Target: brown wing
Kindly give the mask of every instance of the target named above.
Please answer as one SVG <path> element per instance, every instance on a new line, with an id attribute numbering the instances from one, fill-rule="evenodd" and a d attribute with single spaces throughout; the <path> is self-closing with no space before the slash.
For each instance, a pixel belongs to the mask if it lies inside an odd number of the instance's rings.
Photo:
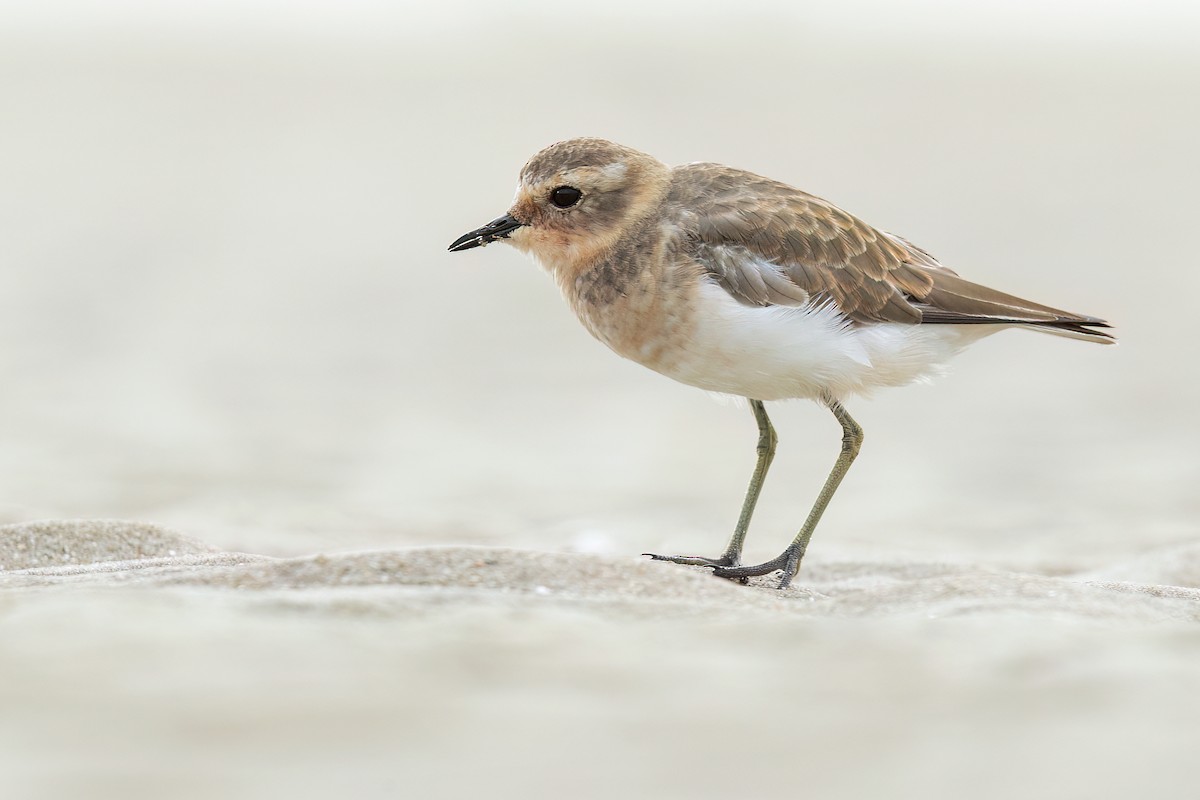
<path id="1" fill-rule="evenodd" d="M 1081 326 L 1107 326 L 1104 321 L 1034 303 L 964 280 L 925 251 L 896 236 L 878 230 L 824 200 L 781 183 L 749 173 L 714 164 L 690 164 L 675 168 L 671 199 L 687 210 L 683 224 L 693 238 L 696 256 L 716 281 L 740 301 L 755 305 L 801 305 L 811 300 L 832 302 L 850 319 L 861 322 L 944 323 L 1020 323 L 1077 329 Z M 1080 332 L 1100 336 L 1104 334 L 1086 329 Z"/>

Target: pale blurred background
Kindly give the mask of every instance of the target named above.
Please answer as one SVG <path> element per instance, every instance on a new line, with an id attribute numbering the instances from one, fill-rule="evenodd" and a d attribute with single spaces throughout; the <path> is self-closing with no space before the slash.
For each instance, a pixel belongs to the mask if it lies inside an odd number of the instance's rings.
<path id="1" fill-rule="evenodd" d="M 813 542 L 812 560 L 924 558 L 1044 570 L 1093 568 L 1200 538 L 1200 390 L 1194 334 L 1200 119 L 1200 6 L 1192 2 L 1056 2 L 640 3 L 134 2 L 4 3 L 0 47 L 0 523 L 47 517 L 119 517 L 167 524 L 219 547 L 274 554 L 467 543 L 623 555 L 650 550 L 716 552 L 733 524 L 755 454 L 751 414 L 618 359 L 588 337 L 538 268 L 504 246 L 448 255 L 447 243 L 505 211 L 523 160 L 552 141 L 581 134 L 611 138 L 673 162 L 716 160 L 791 182 L 919 244 L 970 278 L 1045 303 L 1110 319 L 1122 344 L 1113 349 L 1014 331 L 974 346 L 937 384 L 892 391 L 849 406 L 867 430 L 865 449 Z M 839 432 L 826 411 L 796 402 L 772 409 L 782 444 L 749 540 L 749 558 L 773 557 L 799 524 L 836 454 Z"/>
<path id="2" fill-rule="evenodd" d="M 1123 344 L 1111 349 L 1014 333 L 987 341 L 958 360 L 949 379 L 852 404 L 868 435 L 865 454 L 827 519 L 816 550 L 858 546 L 996 558 L 1136 550 L 1196 535 L 1198 389 L 1191 337 L 1200 98 L 1200 12 L 1190 3 L 819 4 L 739 3 L 737 13 L 682 4 L 510 4 L 274 3 L 54 3 L 7 6 L 0 50 L 0 281 L 2 515 L 8 522 L 47 516 L 129 517 L 172 525 L 224 546 L 275 552 L 445 542 L 626 551 L 717 548 L 734 520 L 754 451 L 751 416 L 612 356 L 573 321 L 550 280 L 506 247 L 450 256 L 448 241 L 505 211 L 522 161 L 557 138 L 597 134 L 641 148 L 667 161 L 718 160 L 789 181 L 917 242 L 972 278 L 1045 302 L 1111 319 Z M 773 555 L 802 516 L 837 450 L 837 426 L 813 405 L 775 407 L 783 445 L 750 542 L 754 554 Z"/>

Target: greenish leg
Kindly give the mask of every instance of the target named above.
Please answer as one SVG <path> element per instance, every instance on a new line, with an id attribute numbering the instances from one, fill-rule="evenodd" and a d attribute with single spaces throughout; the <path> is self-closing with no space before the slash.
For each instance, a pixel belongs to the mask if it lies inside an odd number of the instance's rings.
<path id="1" fill-rule="evenodd" d="M 739 566 L 741 555 L 748 529 L 770 466 L 775 455 L 778 438 L 762 401 L 752 400 L 750 402 L 759 430 L 759 436 L 756 449 L 757 461 L 744 500 L 741 512 L 733 535 L 722 559 L 730 566 Z"/>
<path id="2" fill-rule="evenodd" d="M 739 567 L 741 554 L 750 523 L 769 468 L 775 454 L 778 438 L 761 400 L 749 400 L 758 426 L 759 434 L 757 449 L 757 460 L 734 533 L 723 556 L 717 559 L 689 556 L 667 556 L 645 553 L 653 559 L 691 565 L 718 567 Z"/>
<path id="3" fill-rule="evenodd" d="M 795 576 L 812 535 L 830 501 L 852 463 L 860 451 L 863 440 L 863 430 L 838 402 L 829 399 L 828 405 L 843 428 L 841 452 L 801 530 L 791 544 L 776 558 L 762 564 L 751 566 L 716 566 L 715 574 L 721 577 L 738 580 L 780 571 L 782 575 L 778 588 L 786 588 Z"/>

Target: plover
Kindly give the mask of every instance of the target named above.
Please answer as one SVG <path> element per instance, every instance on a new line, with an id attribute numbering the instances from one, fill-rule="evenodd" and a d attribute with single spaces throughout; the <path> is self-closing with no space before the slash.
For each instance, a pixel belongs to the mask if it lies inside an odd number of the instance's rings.
<path id="1" fill-rule="evenodd" d="M 757 460 L 733 535 L 723 555 L 714 558 L 644 554 L 654 559 L 710 567 L 721 577 L 740 580 L 780 571 L 780 589 L 790 585 L 823 512 L 861 448 L 863 431 L 842 405 L 848 397 L 927 378 L 964 347 L 999 330 L 1018 327 L 1100 343 L 1113 343 L 1104 320 L 1038 304 L 967 281 L 909 241 L 871 226 L 829 202 L 775 180 L 714 163 L 692 163 L 671 167 L 642 152 L 599 138 L 577 138 L 553 144 L 532 157 L 521 170 L 516 197 L 507 214 L 454 240 L 448 250 L 460 251 L 503 240 L 530 254 L 552 275 L 583 325 L 614 352 L 687 385 L 747 399 L 758 426 Z M 829 407 L 843 429 L 841 452 L 798 534 L 779 556 L 759 565 L 741 565 L 742 546 L 778 440 L 763 402 L 794 398 L 809 398 Z"/>

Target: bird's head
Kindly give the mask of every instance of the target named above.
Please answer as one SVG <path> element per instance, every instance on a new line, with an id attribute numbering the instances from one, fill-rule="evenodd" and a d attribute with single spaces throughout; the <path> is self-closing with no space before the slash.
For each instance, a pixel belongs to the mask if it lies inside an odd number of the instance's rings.
<path id="1" fill-rule="evenodd" d="M 465 234 L 449 246 L 451 251 L 465 250 L 502 239 L 531 254 L 553 271 L 578 271 L 611 247 L 629 228 L 655 210 L 666 195 L 670 177 L 669 167 L 650 156 L 604 139 L 580 138 L 555 143 L 533 156 L 521 171 L 516 197 L 507 214 L 478 229 Z"/>

